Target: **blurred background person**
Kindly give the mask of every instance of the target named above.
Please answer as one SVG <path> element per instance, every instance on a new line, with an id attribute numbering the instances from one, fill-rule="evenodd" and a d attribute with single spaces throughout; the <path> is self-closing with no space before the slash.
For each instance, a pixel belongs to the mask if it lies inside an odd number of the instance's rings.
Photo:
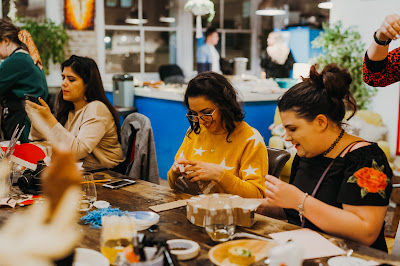
<path id="1" fill-rule="evenodd" d="M 118 116 L 116 110 L 107 99 L 99 71 L 97 65 L 93 59 L 72 55 L 69 59 L 62 63 L 62 87 L 56 99 L 55 112 L 55 117 L 51 112 L 49 106 L 39 97 L 40 105 L 27 100 L 26 110 L 32 122 L 32 129 L 31 136 L 32 140 L 46 139 L 54 143 L 62 143 L 71 149 L 77 160 L 83 161 L 83 167 L 104 168 L 113 168 L 123 161 L 123 154 L 120 143 L 120 128 Z"/>
<path id="2" fill-rule="evenodd" d="M 48 93 L 48 89 L 47 84 L 40 57 L 32 38 L 28 32 L 17 27 L 10 22 L 0 18 L 0 59 L 5 59 L 0 65 L 0 104 L 2 108 L 1 117 L 1 128 L 5 139 L 10 139 L 14 130 L 18 124 L 20 129 L 25 124 L 25 128 L 19 140 L 22 142 L 29 142 L 28 138 L 31 124 L 24 107 L 24 95 L 30 95 L 36 98 L 40 97 L 47 101 Z"/>
<path id="3" fill-rule="evenodd" d="M 392 40 L 396 40 L 400 38 L 400 15 L 396 14 L 386 16 L 380 27 L 374 34 L 374 41 L 372 42 L 365 55 L 363 71 L 363 79 L 365 83 L 375 87 L 385 87 L 400 80 L 400 47 L 389 52 L 389 44 Z"/>
<path id="4" fill-rule="evenodd" d="M 290 78 L 290 71 L 293 67 L 294 59 L 286 41 L 283 32 L 272 32 L 268 34 L 267 43 L 267 48 L 262 54 L 261 62 L 261 66 L 264 70 L 266 74 L 266 78 Z"/>
<path id="5" fill-rule="evenodd" d="M 205 33 L 205 43 L 197 49 L 196 57 L 198 73 L 207 71 L 211 71 L 219 73 L 220 71 L 220 56 L 215 46 L 219 43 L 219 36 L 216 28 L 208 28 Z"/>

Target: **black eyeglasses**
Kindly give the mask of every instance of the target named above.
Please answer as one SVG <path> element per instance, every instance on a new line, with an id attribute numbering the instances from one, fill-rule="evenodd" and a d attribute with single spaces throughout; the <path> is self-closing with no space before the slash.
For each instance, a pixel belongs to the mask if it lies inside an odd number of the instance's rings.
<path id="1" fill-rule="evenodd" d="M 198 115 L 186 114 L 186 116 L 190 121 L 195 122 L 199 122 L 199 118 L 205 122 L 212 122 L 213 120 L 213 115 L 217 108 L 216 108 L 209 114 Z"/>

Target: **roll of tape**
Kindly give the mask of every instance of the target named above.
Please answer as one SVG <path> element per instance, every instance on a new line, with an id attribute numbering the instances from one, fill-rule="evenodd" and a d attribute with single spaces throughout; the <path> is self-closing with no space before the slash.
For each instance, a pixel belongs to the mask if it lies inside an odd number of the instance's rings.
<path id="1" fill-rule="evenodd" d="M 199 254 L 200 248 L 199 244 L 193 241 L 184 239 L 171 239 L 173 240 L 168 240 L 167 243 L 172 254 L 176 255 L 179 261 L 180 260 L 187 260 L 191 259 L 195 257 Z"/>

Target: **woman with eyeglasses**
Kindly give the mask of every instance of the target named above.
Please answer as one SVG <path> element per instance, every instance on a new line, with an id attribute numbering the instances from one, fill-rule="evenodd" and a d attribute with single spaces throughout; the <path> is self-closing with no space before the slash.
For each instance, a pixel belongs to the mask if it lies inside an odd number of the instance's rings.
<path id="1" fill-rule="evenodd" d="M 230 83 L 223 76 L 213 72 L 203 72 L 189 82 L 183 101 L 188 109 L 187 117 L 190 123 L 190 127 L 175 157 L 175 161 L 168 173 L 168 181 L 171 188 L 175 188 L 178 177 L 182 176 L 191 182 L 197 182 L 204 194 L 213 193 L 224 193 L 233 194 L 248 198 L 261 198 L 265 196 L 265 176 L 268 172 L 267 149 L 260 133 L 243 121 L 244 114 L 237 97 L 237 93 Z"/>

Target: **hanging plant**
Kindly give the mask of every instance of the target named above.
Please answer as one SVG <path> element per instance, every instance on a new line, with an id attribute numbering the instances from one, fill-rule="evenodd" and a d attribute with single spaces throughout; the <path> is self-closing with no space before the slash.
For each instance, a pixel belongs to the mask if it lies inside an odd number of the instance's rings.
<path id="1" fill-rule="evenodd" d="M 210 22 L 212 21 L 215 15 L 214 4 L 212 1 L 208 0 L 190 0 L 185 4 L 184 9 L 187 11 L 192 12 L 193 15 L 196 16 L 196 38 L 202 38 L 202 33 L 201 16 L 209 14 L 207 21 Z"/>
<path id="2" fill-rule="evenodd" d="M 335 63 L 347 69 L 350 73 L 353 80 L 350 86 L 350 90 L 358 105 L 362 109 L 366 109 L 372 98 L 376 93 L 378 89 L 366 85 L 362 78 L 363 59 L 365 52 L 365 45 L 361 40 L 360 34 L 352 27 L 346 29 L 342 25 L 340 21 L 328 27 L 327 24 L 323 24 L 324 31 L 312 42 L 313 47 L 319 48 L 322 47 L 324 53 L 315 58 L 316 63 L 318 63 L 321 69 L 330 63 Z"/>
<path id="3" fill-rule="evenodd" d="M 66 30 L 62 24 L 57 25 L 55 22 L 49 20 L 45 20 L 41 22 L 34 21 L 29 19 L 22 18 L 19 19 L 20 27 L 27 30 L 31 35 L 40 54 L 42 61 L 44 69 L 45 75 L 49 74 L 49 63 L 51 59 L 55 63 L 61 63 L 65 61 L 65 51 L 64 49 L 67 43 L 69 37 Z"/>

